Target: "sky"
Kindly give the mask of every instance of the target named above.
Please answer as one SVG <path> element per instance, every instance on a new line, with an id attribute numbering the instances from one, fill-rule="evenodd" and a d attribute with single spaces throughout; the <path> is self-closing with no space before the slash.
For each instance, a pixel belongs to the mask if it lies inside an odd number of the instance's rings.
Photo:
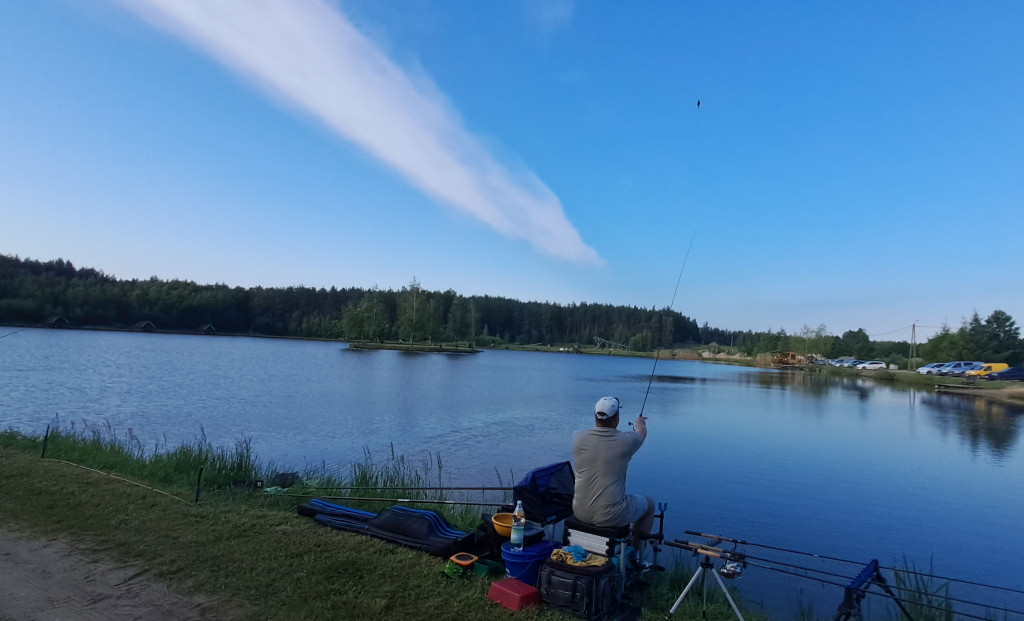
<path id="1" fill-rule="evenodd" d="M 61 258 L 125 279 L 152 277 L 241 286 L 377 287 L 398 290 L 416 280 L 423 288 L 564 304 L 598 303 L 672 309 L 719 329 L 799 331 L 824 324 L 831 334 L 862 328 L 877 340 L 923 340 L 943 326 L 1003 309 L 1024 325 L 1024 243 L 1024 2 L 686 2 L 378 0 L 39 0 L 0 4 L 0 253 L 41 260 Z"/>

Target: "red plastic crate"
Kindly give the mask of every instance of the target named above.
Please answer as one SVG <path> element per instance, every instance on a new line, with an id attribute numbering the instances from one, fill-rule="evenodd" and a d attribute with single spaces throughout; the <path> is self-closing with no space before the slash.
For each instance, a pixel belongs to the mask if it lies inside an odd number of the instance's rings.
<path id="1" fill-rule="evenodd" d="M 506 578 L 493 582 L 488 592 L 487 598 L 515 611 L 531 606 L 536 605 L 540 602 L 540 594 L 537 589 L 514 578 Z"/>

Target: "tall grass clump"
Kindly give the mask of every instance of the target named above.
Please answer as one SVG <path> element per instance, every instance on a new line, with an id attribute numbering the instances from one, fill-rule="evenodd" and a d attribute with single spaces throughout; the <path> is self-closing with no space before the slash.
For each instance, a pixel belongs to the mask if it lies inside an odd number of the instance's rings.
<path id="1" fill-rule="evenodd" d="M 915 621 L 951 621 L 955 618 L 949 581 L 940 582 L 931 576 L 932 568 L 930 563 L 928 572 L 918 572 L 912 564 L 904 559 L 899 568 L 893 570 L 894 588 L 896 595 Z M 902 618 L 902 614 L 894 604 L 894 618 Z"/>
<path id="2" fill-rule="evenodd" d="M 155 443 L 149 452 L 131 428 L 120 434 L 108 421 L 98 426 L 85 423 L 78 425 L 74 422 L 64 425 L 59 422 L 50 427 L 45 438 L 45 456 L 109 473 L 141 479 L 153 484 L 180 486 L 192 486 L 196 484 L 201 466 L 203 470 L 202 485 L 207 491 L 251 486 L 254 480 L 264 477 L 265 473 L 252 449 L 250 438 L 240 439 L 232 448 L 216 447 L 207 440 L 204 432 L 196 439 L 172 449 L 167 448 L 166 441 Z M 10 443 L 15 441 L 11 432 L 4 432 Z"/>
<path id="3" fill-rule="evenodd" d="M 298 494 L 305 494 L 309 491 L 319 491 L 321 496 L 355 508 L 376 512 L 389 505 L 388 500 L 431 500 L 446 501 L 437 503 L 407 503 L 412 508 L 435 511 L 443 515 L 456 527 L 472 530 L 480 522 L 482 513 L 494 513 L 500 505 L 508 504 L 511 499 L 511 492 L 479 492 L 479 498 L 471 492 L 443 489 L 452 486 L 446 484 L 443 461 L 440 455 L 428 453 L 418 464 L 402 455 L 396 455 L 392 445 L 389 458 L 378 460 L 365 447 L 363 461 L 350 465 L 347 476 L 322 464 L 318 470 L 306 470 L 304 489 L 294 490 Z M 458 502 L 496 502 L 494 507 L 453 504 Z M 378 498 L 382 501 L 345 500 L 348 498 Z"/>

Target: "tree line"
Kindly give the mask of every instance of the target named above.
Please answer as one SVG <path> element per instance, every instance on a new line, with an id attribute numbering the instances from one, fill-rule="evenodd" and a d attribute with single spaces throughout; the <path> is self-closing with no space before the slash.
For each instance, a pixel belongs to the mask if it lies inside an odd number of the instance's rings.
<path id="1" fill-rule="evenodd" d="M 783 330 L 741 331 L 716 328 L 672 310 L 590 303 L 557 304 L 489 296 L 464 296 L 452 291 L 425 291 L 415 279 L 399 290 L 295 287 L 230 287 L 224 284 L 204 285 L 182 280 L 141 279 L 121 280 L 92 268 L 78 268 L 63 259 L 39 261 L 0 254 L 0 322 L 33 326 L 59 316 L 76 326 L 127 328 L 146 320 L 165 331 L 195 331 L 208 324 L 220 333 L 358 340 L 451 343 L 459 342 L 481 346 L 546 344 L 592 345 L 596 337 L 640 352 L 696 344 L 725 347 L 751 355 L 782 350 L 833 358 L 845 355 L 893 361 L 909 354 L 909 343 L 872 341 L 862 329 L 848 331 L 839 336 L 830 335 L 824 324 L 789 335 Z M 921 348 L 922 356 L 933 360 L 971 359 L 1017 363 L 1024 359 L 1024 347 L 1012 317 L 1000 310 L 983 320 L 976 315 L 956 331 L 946 328 Z"/>
<path id="2" fill-rule="evenodd" d="M 416 280 L 398 290 L 295 287 L 230 287 L 224 284 L 202 285 L 191 281 L 151 279 L 120 280 L 93 268 L 79 268 L 62 259 L 43 262 L 0 254 L 0 322 L 27 325 L 41 324 L 54 317 L 62 317 L 74 326 L 127 328 L 146 320 L 165 331 L 195 331 L 204 325 L 212 325 L 218 333 L 409 342 L 463 342 L 486 346 L 502 344 L 568 343 L 591 344 L 596 336 L 641 351 L 701 341 L 701 331 L 696 321 L 673 310 L 584 303 L 564 305 L 548 302 L 527 302 L 495 296 L 463 296 L 452 290 L 434 291 L 424 290 Z"/>

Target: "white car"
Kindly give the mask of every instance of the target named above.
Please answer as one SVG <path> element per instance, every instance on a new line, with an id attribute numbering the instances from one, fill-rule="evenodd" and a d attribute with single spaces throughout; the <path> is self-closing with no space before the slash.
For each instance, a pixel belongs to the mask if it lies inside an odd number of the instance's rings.
<path id="1" fill-rule="evenodd" d="M 944 366 L 949 363 L 940 362 L 937 362 L 925 365 L 916 369 L 917 373 L 922 374 L 935 374 L 940 367 Z"/>
<path id="2" fill-rule="evenodd" d="M 887 365 L 884 361 L 869 361 L 861 363 L 855 366 L 858 369 L 866 369 L 870 370 L 877 369 L 886 369 Z"/>

